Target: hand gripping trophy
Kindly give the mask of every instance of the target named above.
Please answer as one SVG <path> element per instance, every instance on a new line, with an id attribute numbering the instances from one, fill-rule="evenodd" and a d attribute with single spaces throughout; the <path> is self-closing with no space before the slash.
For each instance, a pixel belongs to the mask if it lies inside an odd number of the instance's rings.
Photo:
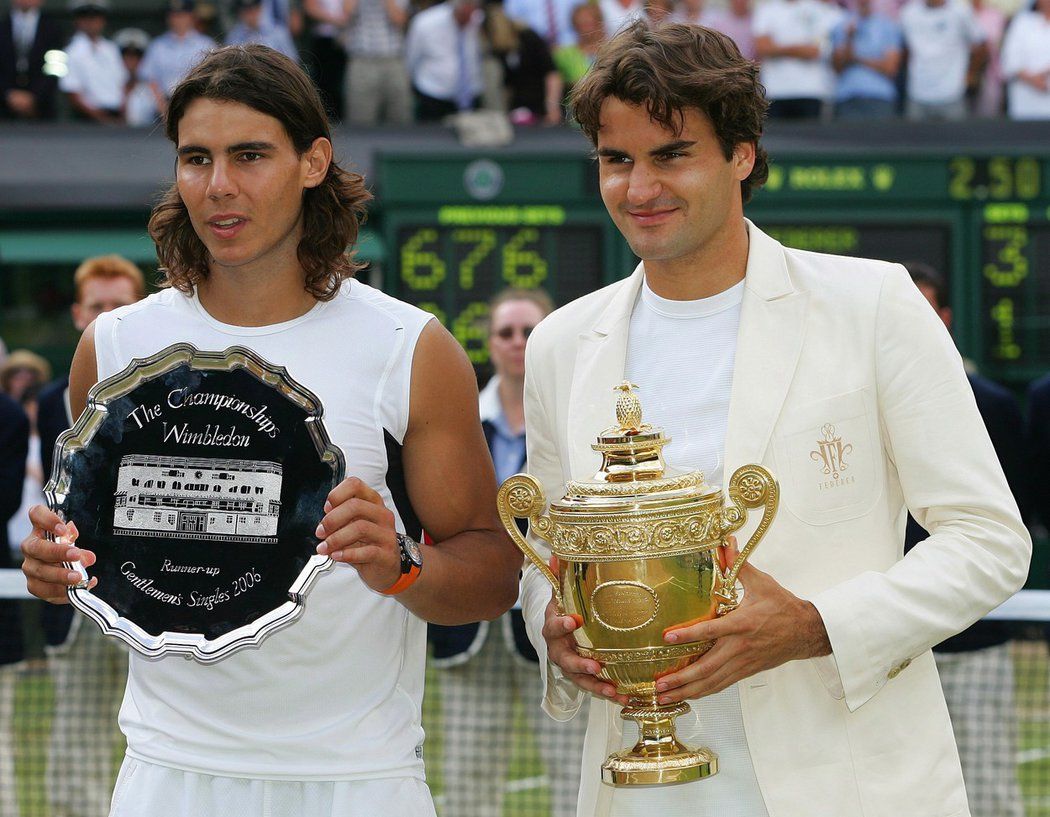
<path id="1" fill-rule="evenodd" d="M 643 423 L 641 406 L 632 383 L 623 382 L 616 405 L 617 425 L 602 431 L 592 448 L 603 456 L 601 467 L 590 482 L 568 482 L 564 497 L 543 513 L 546 502 L 540 483 L 527 474 L 514 475 L 503 484 L 497 497 L 502 522 L 520 549 L 550 581 L 559 610 L 581 623 L 575 634 L 579 653 L 602 664 L 601 678 L 610 682 L 629 700 L 620 717 L 639 723 L 640 739 L 632 749 L 612 754 L 601 767 L 604 782 L 619 786 L 683 783 L 716 774 L 718 758 L 710 749 L 685 747 L 676 737 L 673 719 L 689 711 L 688 703 L 657 704 L 656 679 L 684 667 L 711 648 L 713 641 L 668 645 L 663 636 L 670 629 L 721 616 L 738 606 L 736 579 L 741 568 L 767 530 L 778 508 L 779 487 L 768 471 L 757 465 L 738 467 L 729 482 L 727 499 L 721 490 L 707 486 L 701 472 L 677 473 L 666 468 L 661 449 L 671 441 L 660 429 Z M 762 519 L 733 565 L 725 564 L 725 539 L 745 524 L 749 510 L 762 507 Z M 528 518 L 531 532 L 548 542 L 560 565 L 557 577 L 520 534 L 514 519 Z"/>

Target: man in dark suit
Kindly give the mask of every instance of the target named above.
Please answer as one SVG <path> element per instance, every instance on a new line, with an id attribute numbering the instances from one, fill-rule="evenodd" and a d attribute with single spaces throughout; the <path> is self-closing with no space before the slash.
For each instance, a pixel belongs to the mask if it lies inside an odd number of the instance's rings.
<path id="1" fill-rule="evenodd" d="M 17 802 L 14 782 L 13 699 L 17 665 L 25 657 L 18 600 L 0 600 L 0 814 L 18 816 Z M 21 504 L 29 439 L 29 421 L 19 404 L 4 393 L 0 393 L 0 569 L 13 567 L 7 532 L 8 521 L 18 510 Z"/>
<path id="2" fill-rule="evenodd" d="M 114 752 L 102 743 L 107 738 L 114 744 L 119 738 L 115 723 L 127 672 L 126 648 L 114 639 L 108 639 L 93 625 L 73 616 L 71 605 L 45 605 L 41 616 L 48 648 L 49 668 L 55 688 L 56 710 L 52 728 L 47 775 L 47 789 L 52 814 L 56 817 L 104 817 L 108 812 L 113 779 L 111 763 Z M 136 265 L 116 254 L 86 259 L 74 273 L 75 301 L 70 311 L 77 330 L 83 332 L 100 314 L 140 300 L 146 294 L 143 275 Z M 37 420 L 45 482 L 50 479 L 53 465 L 53 451 L 58 436 L 72 425 L 68 394 L 68 375 L 49 384 L 39 395 Z M 78 775 L 69 775 L 70 768 L 78 768 Z"/>
<path id="3" fill-rule="evenodd" d="M 980 621 L 933 648 L 956 736 L 972 817 L 1023 817 L 1024 811 L 1014 760 L 1017 744 L 1017 729 L 1013 687 L 1013 666 L 1009 651 L 1010 632 L 1002 621 Z M 971 370 L 967 374 L 981 415 L 1021 513 L 1027 519 L 1030 480 L 1023 419 L 1017 400 L 1009 390 Z M 913 280 L 950 331 L 952 320 L 945 284 L 938 272 L 925 264 L 914 262 L 905 264 Z M 905 545 L 906 550 L 929 535 L 909 515 Z"/>
<path id="4" fill-rule="evenodd" d="M 1028 391 L 1028 428 L 1032 459 L 1036 463 L 1050 463 L 1050 373 L 1030 384 Z M 1031 516 L 1045 527 L 1050 530 L 1050 480 L 1040 479 L 1033 481 L 1031 503 Z"/>
<path id="5" fill-rule="evenodd" d="M 55 102 L 58 77 L 49 72 L 46 54 L 63 48 L 65 39 L 58 23 L 40 10 L 43 0 L 13 0 L 12 10 L 0 19 L 0 119 L 32 120 L 51 119 L 55 118 Z"/>

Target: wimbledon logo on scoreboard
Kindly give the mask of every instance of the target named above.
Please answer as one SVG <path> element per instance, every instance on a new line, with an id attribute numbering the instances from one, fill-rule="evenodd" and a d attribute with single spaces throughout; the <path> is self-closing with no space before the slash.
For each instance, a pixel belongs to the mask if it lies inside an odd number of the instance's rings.
<path id="1" fill-rule="evenodd" d="M 496 162 L 486 159 L 482 159 L 469 163 L 464 171 L 463 180 L 464 188 L 473 199 L 480 201 L 489 201 L 497 197 L 503 189 L 504 183 L 504 176 L 502 168 Z"/>

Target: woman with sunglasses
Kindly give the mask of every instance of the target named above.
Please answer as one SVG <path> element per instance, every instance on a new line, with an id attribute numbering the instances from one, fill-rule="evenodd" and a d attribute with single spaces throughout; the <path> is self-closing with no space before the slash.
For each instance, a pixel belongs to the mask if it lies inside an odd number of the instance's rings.
<path id="1" fill-rule="evenodd" d="M 444 727 L 444 813 L 456 817 L 474 817 L 502 813 L 503 791 L 514 740 L 513 713 L 516 700 L 523 702 L 525 716 L 546 766 L 552 817 L 573 817 L 576 811 L 585 717 L 561 724 L 550 719 L 538 708 L 543 692 L 536 654 L 526 635 L 520 605 L 495 621 L 454 627 L 429 626 L 429 637 L 434 650 L 434 664 L 439 668 Z M 479 395 L 479 406 L 483 427 L 499 482 L 525 469 L 526 450 L 523 399 L 526 343 L 534 327 L 554 308 L 550 297 L 542 290 L 507 289 L 490 302 L 488 344 L 494 375 Z"/>

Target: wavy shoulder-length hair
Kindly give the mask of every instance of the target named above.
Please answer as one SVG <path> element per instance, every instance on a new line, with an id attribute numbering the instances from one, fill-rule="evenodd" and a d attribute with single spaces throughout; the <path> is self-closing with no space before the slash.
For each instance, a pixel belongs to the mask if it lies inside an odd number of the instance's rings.
<path id="1" fill-rule="evenodd" d="M 177 147 L 179 123 L 190 104 L 197 99 L 236 102 L 279 120 L 300 157 L 320 136 L 331 140 L 330 127 L 319 95 L 309 78 L 296 63 L 273 49 L 259 45 L 221 47 L 204 58 L 175 89 L 171 97 L 166 118 L 166 135 Z M 303 233 L 296 252 L 304 273 L 304 289 L 321 301 L 329 300 L 336 294 L 342 281 L 353 276 L 363 265 L 354 260 L 353 249 L 371 197 L 361 175 L 344 170 L 333 160 L 321 185 L 303 190 Z M 209 272 L 207 249 L 194 230 L 185 204 L 174 183 L 154 206 L 149 223 L 149 232 L 156 245 L 164 283 L 188 294 Z"/>

